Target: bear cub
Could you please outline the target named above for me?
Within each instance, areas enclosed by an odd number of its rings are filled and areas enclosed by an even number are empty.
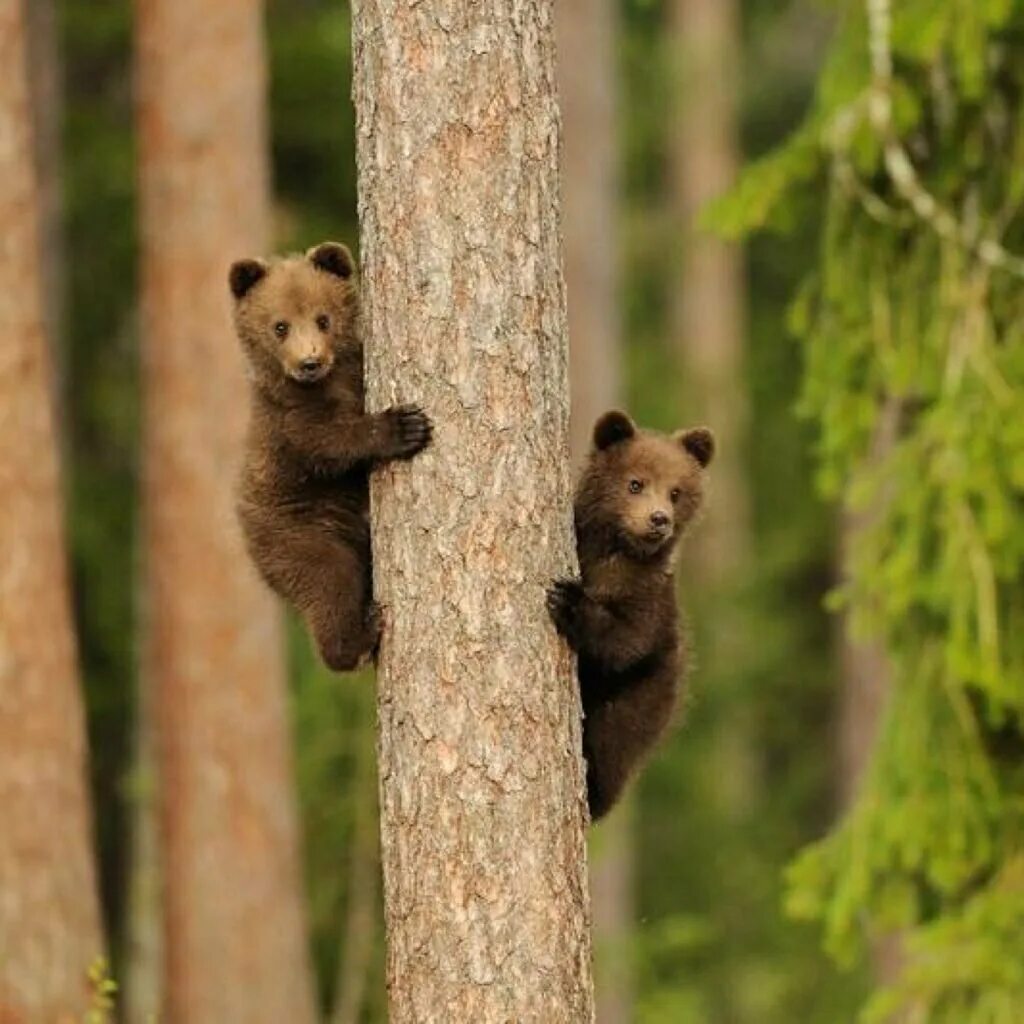
[[[714,454],[714,435],[703,426],[669,435],[639,429],[626,414],[614,410],[601,417],[594,426],[593,445],[579,483],[574,506],[576,538],[581,578],[556,581],[548,591],[548,609],[558,631],[578,654],[578,677],[584,714],[583,749],[587,770],[588,803],[592,820],[600,819],[616,803],[633,771],[669,723],[684,667],[673,574],[673,551],[702,503],[706,469]]]
[[[352,256],[345,246],[328,241],[301,255],[271,260],[247,259],[232,264],[229,275],[236,329],[250,367],[251,415],[237,508],[250,556],[268,585],[302,614],[326,665],[336,671],[351,670],[375,652],[379,639],[381,614],[372,600],[371,558],[368,513],[368,473],[373,466],[389,460],[410,458],[430,443],[433,425],[417,405],[396,406],[376,415],[365,413],[358,296]]]

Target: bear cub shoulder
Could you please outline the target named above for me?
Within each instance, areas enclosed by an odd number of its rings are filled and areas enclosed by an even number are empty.
[[[556,581],[548,593],[548,608],[557,629],[578,654],[578,676],[584,713],[583,740],[591,817],[598,820],[616,803],[633,771],[670,722],[684,668],[673,572],[673,555],[679,540],[701,507],[705,486],[705,472],[714,455],[714,436],[703,426],[669,435],[639,429],[625,413],[614,411],[604,415],[595,424],[592,447],[577,488],[574,510],[580,579]]]
[[[326,664],[337,671],[352,669],[375,650],[379,636],[379,614],[372,600],[368,510],[368,473],[375,464],[413,456],[430,442],[432,429],[427,415],[416,405],[395,406],[379,414],[367,414],[364,407],[363,356],[353,258],[345,246],[328,241],[300,255],[270,260],[246,259],[233,263],[229,273],[236,330],[251,372],[251,413],[237,510],[251,557],[268,585],[301,612]]]

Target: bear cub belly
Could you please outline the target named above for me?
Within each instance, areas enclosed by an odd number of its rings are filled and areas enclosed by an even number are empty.
[[[699,510],[703,497],[706,469],[714,454],[714,436],[704,427],[667,435],[640,429],[621,411],[603,415],[595,424],[592,448],[577,488],[574,511],[580,578],[556,581],[548,592],[548,608],[557,629],[578,655],[578,674],[583,710],[583,751],[586,763],[588,802],[593,821],[602,817],[615,805],[632,773],[669,724],[685,665],[678,620],[672,559],[678,541]]]
[[[270,588],[300,611],[326,665],[337,672],[353,669],[376,651],[381,626],[379,610],[373,601],[368,506],[368,473],[373,466],[389,460],[410,458],[429,444],[433,425],[417,405],[396,406],[378,414],[367,414],[364,407],[363,357],[353,259],[346,246],[326,242],[299,256],[269,260],[245,259],[232,265],[229,276],[237,333],[249,363],[251,383],[251,415],[237,508],[250,556]]]

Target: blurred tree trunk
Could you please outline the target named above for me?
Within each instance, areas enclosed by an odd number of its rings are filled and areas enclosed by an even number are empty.
[[[262,6],[257,0],[136,0],[136,31],[141,213],[144,436],[143,451],[143,548],[146,574],[144,679],[152,691],[157,751],[165,930],[164,1018],[189,1024],[250,1024],[313,1021],[314,1005],[304,920],[289,721],[278,611],[246,557],[233,510],[233,490],[245,426],[247,395],[241,352],[232,331],[226,273],[231,259],[265,251],[269,205]]]
[[[354,820],[347,885],[347,909],[341,945],[332,1024],[357,1024],[361,1020],[374,960],[374,952],[379,935],[380,893],[379,880],[380,866],[379,817],[377,811],[376,765],[374,756],[375,732],[373,716],[367,715],[354,733],[357,757],[353,779]]]
[[[619,161],[617,121],[616,8],[612,0],[558,0],[556,6],[559,88],[565,136],[562,154],[563,210],[570,358],[570,447],[574,465],[580,467],[590,447],[593,423],[603,412],[622,404],[621,312],[618,273]],[[634,920],[633,879],[633,802],[627,798],[593,835],[590,844],[597,1021],[601,1024],[627,1024],[633,1017],[632,933]]]
[[[381,804],[388,980],[391,1024],[437,1020],[583,1022],[593,1019],[579,709],[571,658],[548,622],[543,599],[550,578],[572,571],[566,330],[558,216],[558,129],[551,0],[495,0],[489,5],[430,0],[410,7],[387,0],[360,0],[354,11],[355,88],[368,343],[368,399],[375,410],[397,401],[421,401],[438,425],[433,449],[406,465],[388,466],[374,476],[373,506],[376,591],[388,614],[379,674]]]
[[[42,311],[54,361],[59,364],[63,357],[61,346],[61,326],[64,304],[64,285],[61,177],[62,77],[58,20],[55,0],[30,0],[26,9],[28,37],[29,80],[34,127],[34,153],[39,196],[41,257],[47,299]]]
[[[743,633],[737,596],[742,570],[751,557],[750,500],[744,456],[748,414],[744,373],[745,315],[746,303],[744,266],[740,249],[698,229],[701,208],[730,185],[737,174],[739,141],[737,98],[739,71],[740,24],[737,0],[671,0],[672,35],[676,43],[680,105],[674,144],[674,197],[682,247],[682,267],[675,309],[675,333],[685,374],[686,421],[705,421],[713,427],[718,442],[712,482],[712,512],[701,528],[700,543],[688,551],[696,583],[709,609],[707,674],[727,687],[736,677],[743,655],[739,647]],[[753,800],[756,784],[750,723],[745,720],[741,702],[733,701],[718,743],[721,768],[714,773],[721,786],[718,798],[730,817],[740,816]]]
[[[87,749],[70,606],[53,404],[50,355],[45,336],[43,273],[40,258],[39,193],[35,175],[28,73],[25,8],[21,0],[0,0],[0,222],[0,327],[4,340],[0,356],[0,814],[0,1019],[6,1024],[79,1020],[90,1006],[87,970],[103,952],[86,769]]]
[[[851,808],[871,758],[890,687],[891,670],[885,651],[878,642],[855,636],[848,615],[838,621],[841,682],[839,710],[839,772],[838,787],[841,808]],[[903,962],[902,940],[898,934],[875,937],[871,945],[872,962],[876,978],[883,983],[891,983],[899,975]],[[898,437],[901,403],[890,398],[883,409],[873,443],[872,459],[878,464],[888,455]],[[844,509],[840,524],[840,573],[844,572],[860,532],[871,525],[879,510],[873,509],[863,514]],[[893,1016],[892,1024],[904,1020],[905,1016]]]
[[[715,430],[719,450],[713,475],[714,514],[702,528],[700,554],[706,574],[715,582],[727,579],[746,563],[750,550],[749,499],[743,455],[747,425],[746,388],[743,380],[746,300],[742,254],[736,246],[699,230],[697,222],[702,206],[731,185],[737,173],[739,129],[736,94],[738,85],[739,15],[735,0],[672,0],[673,36],[678,42],[681,106],[674,143],[674,190],[682,242],[682,271],[676,309],[676,333],[687,374],[687,395],[694,404],[693,415],[705,418]]]
[[[140,674],[133,727],[133,779],[130,791],[131,829],[130,871],[127,902],[126,947],[122,1012],[126,1024],[151,1024],[157,1008],[161,1006],[164,996],[164,949],[163,882],[158,814],[156,727],[152,686]]]

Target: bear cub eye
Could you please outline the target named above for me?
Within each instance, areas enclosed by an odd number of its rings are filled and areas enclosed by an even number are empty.
[[[278,338],[283,339],[287,336],[289,329],[289,324],[284,321],[279,321],[274,324],[273,329]]]
[[[679,499],[682,490],[678,487],[672,489],[670,493],[670,498],[673,503]]]
[[[629,491],[633,494],[639,494],[643,488],[643,484],[640,480],[634,479],[629,482]]]
[[[316,325],[320,331],[326,333],[330,326],[330,320],[328,316],[323,314],[317,316],[315,321]]]

